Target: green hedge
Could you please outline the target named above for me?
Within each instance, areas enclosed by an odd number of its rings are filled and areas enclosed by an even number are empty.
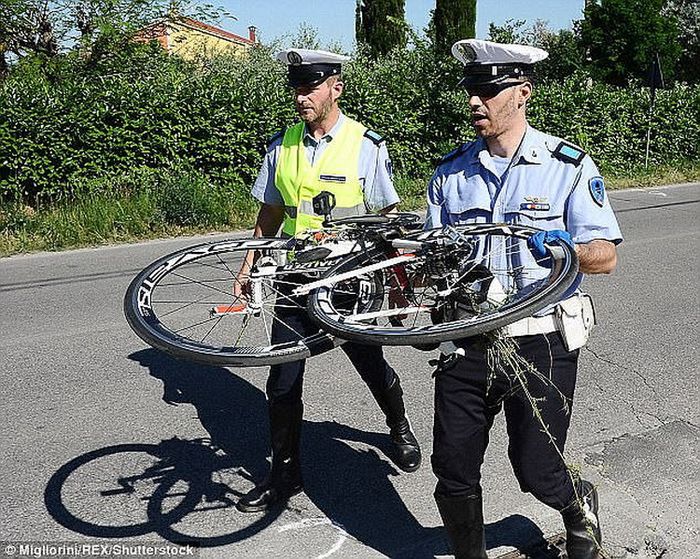
[[[76,53],[48,61],[25,59],[15,67],[0,88],[0,194],[5,201],[22,201],[33,206],[75,198],[76,191],[95,190],[116,182],[123,188],[140,186],[121,179],[136,169],[156,170],[172,176],[174,169],[207,188],[221,188],[244,201],[259,166],[266,139],[294,119],[292,96],[284,84],[284,70],[264,47],[255,49],[246,61],[228,58],[188,63],[165,55],[155,46],[134,45],[88,69]],[[471,136],[466,95],[455,86],[460,71],[452,60],[436,60],[432,51],[419,45],[376,61],[360,56],[347,67],[343,110],[386,136],[395,166],[405,180],[424,180],[440,155]],[[573,141],[588,150],[605,171],[623,172],[643,163],[648,115],[648,88],[617,89],[587,82],[583,76],[560,83],[538,84],[529,112],[533,125]],[[659,93],[652,117],[652,163],[698,158],[700,132],[700,86],[679,86]]]

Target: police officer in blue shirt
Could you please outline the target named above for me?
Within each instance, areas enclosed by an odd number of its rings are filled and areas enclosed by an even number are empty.
[[[332,214],[348,215],[390,211],[400,201],[392,182],[390,160],[382,137],[341,113],[337,102],[343,90],[340,66],[348,57],[324,51],[291,48],[278,54],[278,60],[288,65],[289,84],[294,90],[294,99],[301,122],[274,136],[269,143],[266,155],[251,194],[262,203],[254,229],[254,236],[275,236],[281,228],[284,235],[300,233],[320,218],[309,211],[311,197],[325,190],[334,191],[338,203]],[[243,512],[261,512],[303,490],[301,471],[300,444],[303,411],[302,390],[305,360],[271,366],[266,388],[268,400],[272,454],[272,466],[267,478],[239,500],[236,507]],[[420,448],[407,420],[399,377],[384,358],[381,347],[346,343],[342,347],[384,413],[394,447],[394,461],[403,471],[417,471],[421,462]],[[304,311],[278,309],[284,315],[284,320],[275,320],[272,331],[272,343],[290,341],[309,336],[318,331]]]
[[[566,529],[568,559],[592,559],[599,556],[601,540],[597,492],[591,483],[571,476],[561,458],[571,417],[562,407],[561,394],[571,405],[574,394],[579,348],[585,343],[592,312],[578,288],[583,274],[611,273],[616,266],[616,245],[623,240],[598,171],[591,158],[579,147],[530,127],[525,114],[532,91],[533,64],[547,57],[547,52],[530,46],[500,44],[471,39],[456,42],[451,53],[464,64],[464,76],[460,83],[467,88],[476,140],[461,146],[443,158],[428,186],[428,226],[497,222],[533,226],[544,230],[532,237],[526,250],[539,259],[546,256],[546,242],[557,236],[575,247],[581,272],[576,283],[559,304],[505,328],[504,335],[516,338],[519,354],[541,371],[549,372],[550,381],[543,382],[530,372],[525,372],[529,389],[539,401],[540,412],[555,442],[546,435],[522,391],[514,391],[507,378],[495,378],[487,390],[487,363],[479,338],[456,340],[450,349],[458,349],[451,360],[443,358],[436,373],[433,469],[438,481],[434,497],[458,559],[486,559],[480,471],[495,415],[504,409],[509,439],[509,458],[522,490],[561,512]],[[565,328],[554,317],[564,309],[577,318]]]

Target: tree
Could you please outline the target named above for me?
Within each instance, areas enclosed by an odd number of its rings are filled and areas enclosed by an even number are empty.
[[[700,83],[700,2],[696,0],[669,0],[666,5],[663,14],[674,19],[679,30],[678,40],[682,49],[677,68],[677,77],[681,80],[693,83]]]
[[[57,34],[57,15],[55,9],[46,0],[3,0],[0,4],[0,78],[5,76],[9,67],[8,56],[19,57],[28,52],[33,52],[48,56],[57,55],[60,38]]]
[[[563,29],[556,32],[550,32],[543,36],[539,46],[549,53],[549,57],[538,64],[537,73],[538,78],[547,79],[562,80],[584,69],[586,64],[585,59],[585,50],[580,46],[578,37],[574,31]]]
[[[526,44],[531,44],[528,40],[525,33],[524,28],[526,24],[526,20],[521,20],[507,19],[503,25],[497,25],[492,22],[489,25],[489,32],[487,36],[487,40],[499,43]]]
[[[358,43],[367,45],[371,55],[375,57],[386,54],[395,47],[404,47],[406,43],[406,25],[404,17],[404,0],[357,0],[356,9],[356,39]]]
[[[435,47],[438,54],[449,55],[453,44],[460,39],[474,38],[476,34],[476,0],[436,0],[436,7],[433,13],[433,21],[435,37]]]
[[[660,12],[667,0],[603,0],[599,3],[593,2],[588,3],[584,11],[584,19],[580,24],[581,43],[590,58],[593,76],[614,85],[624,86],[633,78],[646,80],[651,62],[658,53],[665,75],[669,77],[673,76],[676,64],[681,54],[676,20]]]

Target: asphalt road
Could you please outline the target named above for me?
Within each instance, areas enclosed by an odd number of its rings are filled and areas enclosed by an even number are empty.
[[[2,376],[0,541],[62,542],[127,544],[199,541],[201,557],[252,558],[350,558],[450,556],[432,494],[434,479],[429,466],[432,399],[430,354],[403,348],[386,351],[402,378],[412,421],[427,459],[417,474],[400,474],[387,457],[387,438],[379,410],[341,352],[321,355],[308,363],[305,387],[306,412],[302,447],[307,492],[292,499],[287,508],[268,515],[243,515],[231,505],[266,472],[267,429],[264,394],[265,369],[230,370],[177,363],[146,347],[128,328],[121,311],[123,293],[133,275],[155,258],[201,239],[180,239],[132,245],[13,257],[0,260],[0,372]],[[604,539],[610,557],[682,559],[700,557],[697,512],[700,502],[698,343],[698,253],[700,184],[610,193],[625,235],[615,275],[586,279],[587,289],[596,297],[599,325],[581,361],[568,458],[599,486]],[[558,514],[519,491],[507,461],[505,429],[501,418],[495,425],[483,472],[489,556],[494,557],[562,530]]]

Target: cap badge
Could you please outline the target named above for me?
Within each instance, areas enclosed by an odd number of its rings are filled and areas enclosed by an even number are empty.
[[[464,63],[466,64],[474,62],[476,60],[477,56],[475,49],[471,46],[467,44],[460,44],[456,46],[462,56]]]
[[[292,65],[300,65],[302,62],[302,58],[300,54],[295,51],[290,51],[287,55],[288,62]]]

